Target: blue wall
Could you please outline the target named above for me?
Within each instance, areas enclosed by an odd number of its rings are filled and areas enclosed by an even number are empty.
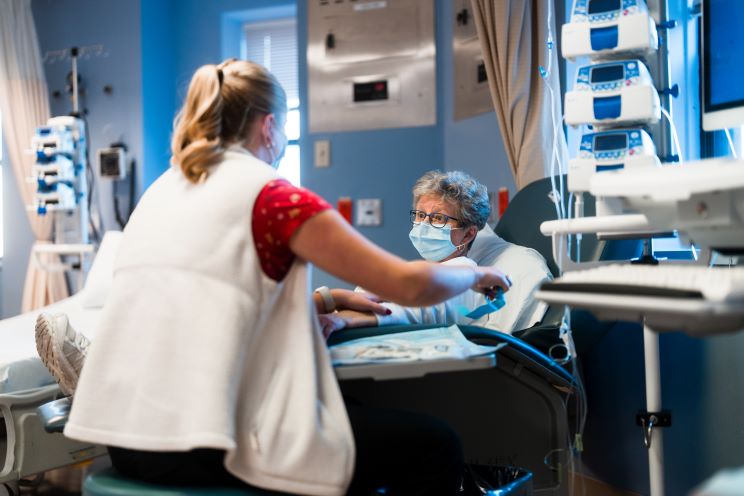
[[[148,186],[163,172],[168,168],[170,153],[169,144],[173,119],[177,108],[176,88],[173,82],[176,64],[177,45],[175,35],[176,29],[173,17],[177,4],[176,0],[148,0],[141,3],[141,25],[142,31],[141,54],[142,78],[141,82],[142,106],[143,163],[140,192]]]
[[[307,113],[303,113],[302,130],[302,177],[303,185],[319,193],[333,204],[342,196],[354,198],[381,198],[383,203],[383,227],[359,227],[360,232],[377,244],[407,259],[419,258],[408,238],[410,224],[408,213],[411,207],[411,189],[416,179],[429,170],[465,170],[492,189],[504,186],[514,189],[514,183],[509,170],[500,132],[493,112],[458,122],[453,121],[454,88],[452,54],[452,6],[449,0],[436,0],[437,90],[437,125],[423,127],[353,132],[308,134]],[[316,140],[330,140],[332,167],[320,169],[313,167],[313,148]],[[305,53],[307,39],[307,2],[298,2],[300,53]],[[299,69],[302,101],[307,103],[307,62],[302,58]],[[314,281],[316,285],[343,286],[343,282],[317,270]]]
[[[126,142],[133,157],[141,164],[142,154],[142,112],[140,40],[140,1],[121,2],[112,0],[34,0],[32,6],[42,54],[74,46],[103,45],[105,56],[79,59],[79,70],[86,92],[81,101],[81,108],[88,108],[89,139],[91,150],[91,159],[95,161],[95,150],[107,146],[116,141]],[[2,275],[2,308],[4,318],[19,313],[29,251],[33,242],[33,237],[25,217],[25,208],[15,190],[14,179],[8,166],[4,180],[5,250]],[[58,99],[50,98],[52,115],[67,115],[72,109],[71,102],[64,93],[67,73],[71,70],[69,61],[44,64],[50,93],[59,89],[64,95]],[[98,180],[94,200],[99,206],[104,229],[117,229],[112,204],[111,183]],[[113,86],[113,94],[105,95],[102,88],[109,84]]]
[[[186,94],[191,76],[198,67],[205,64],[216,63],[228,57],[238,57],[242,23],[248,20],[258,20],[266,15],[285,16],[294,14],[294,0],[254,0],[250,3],[239,0],[204,1],[198,0],[149,0],[142,3],[142,96],[145,165],[143,182],[145,188],[167,169],[170,155],[170,139],[174,117]]]
[[[117,127],[126,130],[141,128],[138,140],[123,136],[136,150],[136,157],[141,166],[138,192],[147,187],[167,166],[169,143],[173,116],[185,94],[190,77],[198,66],[238,55],[241,26],[244,21],[286,16],[297,9],[299,54],[306,53],[307,3],[290,0],[222,0],[206,2],[199,0],[149,0],[145,2],[126,2],[79,0],[33,0],[43,49],[59,45],[103,43],[111,54],[107,61],[118,63],[118,71],[128,70],[127,85],[136,96],[127,101],[90,101],[91,119],[108,124],[107,131],[116,127],[107,121],[109,108],[130,117],[119,122]],[[334,205],[340,196],[359,198],[381,198],[383,202],[383,227],[359,229],[373,241],[405,258],[416,258],[417,254],[408,241],[410,198],[410,187],[421,174],[432,169],[464,169],[493,189],[503,186],[514,188],[494,114],[490,113],[456,123],[452,120],[453,84],[451,55],[452,7],[447,0],[437,0],[437,125],[427,127],[309,135],[306,110],[302,114],[302,184],[319,193]],[[312,163],[313,143],[319,139],[331,140],[333,167],[317,170]],[[96,78],[113,73],[111,67],[91,62],[80,70]],[[299,71],[301,96],[306,109],[307,99],[307,70],[305,58],[301,56]],[[342,285],[340,281],[317,273],[315,284]],[[108,143],[97,130],[90,138],[94,148]],[[46,69],[50,81],[60,78],[59,66]],[[104,191],[104,219],[111,200]],[[62,29],[68,19],[71,24],[75,17],[75,30]],[[124,58],[119,52],[124,48],[128,49]],[[117,80],[112,80],[117,96]],[[117,21],[110,27],[107,19]]]
[[[274,12],[277,17],[284,15],[295,5],[295,0],[252,0],[248,2],[244,0],[177,0],[177,7],[172,14],[176,21],[176,43],[175,60],[177,95],[179,102],[185,94],[190,77],[198,67],[205,64],[216,63],[227,57],[238,57],[239,38],[233,38],[240,35],[240,23],[250,19],[257,20],[265,18],[266,13]]]
[[[97,170],[95,151],[120,140],[128,144],[130,156],[142,164],[142,83],[140,1],[94,0],[35,0],[32,5],[42,53],[76,46],[103,45],[105,56],[80,58],[78,66],[86,92],[81,99],[81,108],[88,109],[88,133],[93,167]],[[96,184],[104,229],[118,229],[113,212],[111,182],[97,180]],[[70,70],[70,61],[44,64],[50,92],[64,89],[66,75]],[[50,100],[52,115],[67,115],[72,109],[69,99],[64,97]],[[113,86],[113,93],[109,96],[102,91],[105,85]],[[137,177],[143,177],[140,170]]]

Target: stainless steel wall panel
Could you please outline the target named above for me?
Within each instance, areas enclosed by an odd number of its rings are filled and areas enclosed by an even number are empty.
[[[310,0],[308,11],[308,40],[309,118],[310,132],[332,132],[432,125],[436,123],[436,95],[434,9],[434,0],[393,0],[371,1],[349,0]]]

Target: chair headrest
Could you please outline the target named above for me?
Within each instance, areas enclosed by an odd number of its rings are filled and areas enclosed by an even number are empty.
[[[506,241],[497,235],[490,226],[487,225],[479,231],[467,256],[474,260],[478,265],[485,266],[493,265],[495,261],[505,250],[509,248],[513,244]]]

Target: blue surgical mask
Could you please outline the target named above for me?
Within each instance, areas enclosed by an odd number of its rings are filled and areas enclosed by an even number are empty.
[[[409,234],[410,240],[421,256],[425,259],[436,262],[443,260],[453,253],[459,248],[452,243],[451,238],[451,232],[452,228],[449,224],[441,228],[435,228],[425,221],[418,224],[414,224]]]
[[[275,130],[272,142],[268,149],[271,155],[271,164],[274,169],[277,169],[284,155],[288,143],[288,139],[284,131],[284,130],[279,129],[275,122],[274,126]],[[277,136],[281,136],[278,139]]]

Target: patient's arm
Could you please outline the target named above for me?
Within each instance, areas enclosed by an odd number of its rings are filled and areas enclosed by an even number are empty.
[[[352,310],[342,310],[336,313],[343,319],[346,328],[368,327],[377,326],[378,324],[377,318],[371,313]]]
[[[347,309],[362,312],[369,312],[381,315],[386,315],[390,314],[389,309],[379,303],[381,299],[373,294],[357,292],[350,290],[337,288],[339,289],[331,289],[331,295],[335,303],[336,309],[341,310]],[[326,311],[324,302],[321,296],[317,293],[313,293],[313,299],[316,309],[319,314]]]
[[[371,313],[352,310],[342,310],[336,312],[319,315],[319,318],[324,337],[328,338],[332,333],[346,328],[367,327],[378,326],[377,318]]]

